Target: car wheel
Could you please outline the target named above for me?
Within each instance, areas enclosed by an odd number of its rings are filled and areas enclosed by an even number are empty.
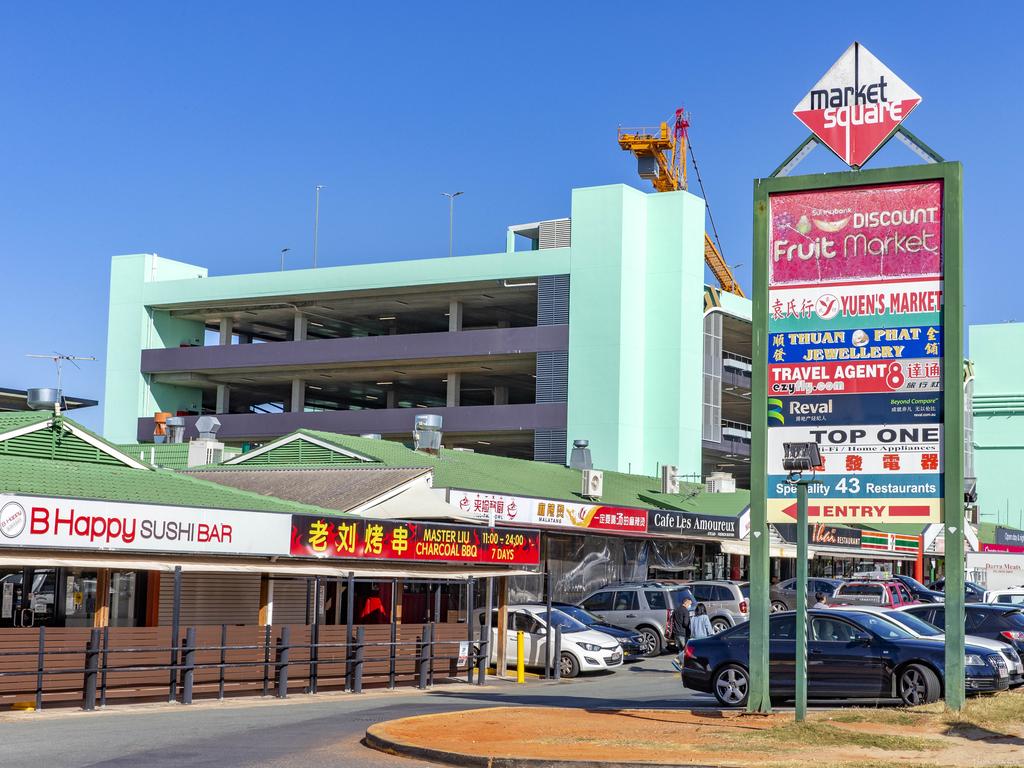
[[[647,657],[656,657],[660,655],[662,651],[662,640],[659,633],[656,629],[649,627],[643,627],[638,630],[641,636],[641,653]]]
[[[711,621],[711,626],[714,633],[719,633],[728,629],[732,626],[725,618],[717,618]]]
[[[910,707],[933,703],[938,700],[940,693],[940,686],[938,677],[931,669],[925,666],[916,664],[910,664],[899,672],[897,687],[899,696],[904,705]]]
[[[560,657],[560,676],[563,678],[574,678],[578,676],[580,671],[580,667],[578,662],[572,654],[567,652],[563,652]]]
[[[774,613],[781,612],[789,610],[788,606],[784,602],[780,601],[771,601],[771,612]]]
[[[714,696],[721,705],[732,707],[744,706],[748,700],[750,686],[748,673],[743,667],[733,664],[729,664],[719,670],[714,677],[713,688]]]

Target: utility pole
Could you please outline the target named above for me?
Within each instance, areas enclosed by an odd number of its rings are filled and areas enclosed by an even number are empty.
[[[281,249],[280,253],[281,265],[281,271],[285,271],[285,254],[292,249],[286,247]]]
[[[454,211],[454,202],[455,198],[464,194],[463,190],[452,193],[444,192],[440,193],[449,199],[449,215],[449,257],[453,257],[453,233]]]
[[[313,269],[317,268],[318,246],[319,207],[320,193],[325,186],[319,184],[315,186],[315,215],[313,241]]]

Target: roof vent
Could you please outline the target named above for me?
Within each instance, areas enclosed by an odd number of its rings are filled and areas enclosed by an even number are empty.
[[[434,414],[423,414],[416,417],[414,423],[413,438],[414,450],[438,455],[440,449],[442,436],[442,416]]]
[[[166,422],[168,433],[168,438],[167,442],[172,443],[184,443],[185,422],[183,417],[177,416],[166,418]]]
[[[364,433],[359,435],[359,437],[367,439],[380,440],[382,439],[382,435],[379,433]]]
[[[200,416],[195,423],[195,427],[199,434],[199,439],[204,440],[214,440],[221,426],[220,420],[213,416]]]
[[[573,448],[570,455],[569,467],[582,470],[588,470],[593,468],[593,464],[591,454],[589,448],[589,441],[585,439],[577,439],[573,441]]]

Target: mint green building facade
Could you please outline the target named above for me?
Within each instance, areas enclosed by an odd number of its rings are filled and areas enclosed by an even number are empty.
[[[408,437],[415,415],[435,412],[444,417],[445,445],[564,463],[573,439],[588,439],[596,468],[655,475],[659,465],[674,464],[682,475],[699,475],[710,467],[703,404],[709,400],[705,358],[704,201],[688,192],[645,193],[623,184],[572,190],[570,218],[510,227],[502,253],[210,277],[208,268],[145,254],[114,257],[111,270],[104,435],[118,443],[149,439],[155,411],[185,415],[216,414],[222,423],[220,438],[230,442],[264,440],[302,428]],[[714,311],[749,322],[749,301],[725,295]]]

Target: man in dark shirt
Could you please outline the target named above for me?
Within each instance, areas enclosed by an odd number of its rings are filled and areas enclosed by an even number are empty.
[[[682,651],[691,635],[691,624],[690,609],[692,602],[688,597],[673,611],[672,628],[672,633],[674,637],[678,648]]]

